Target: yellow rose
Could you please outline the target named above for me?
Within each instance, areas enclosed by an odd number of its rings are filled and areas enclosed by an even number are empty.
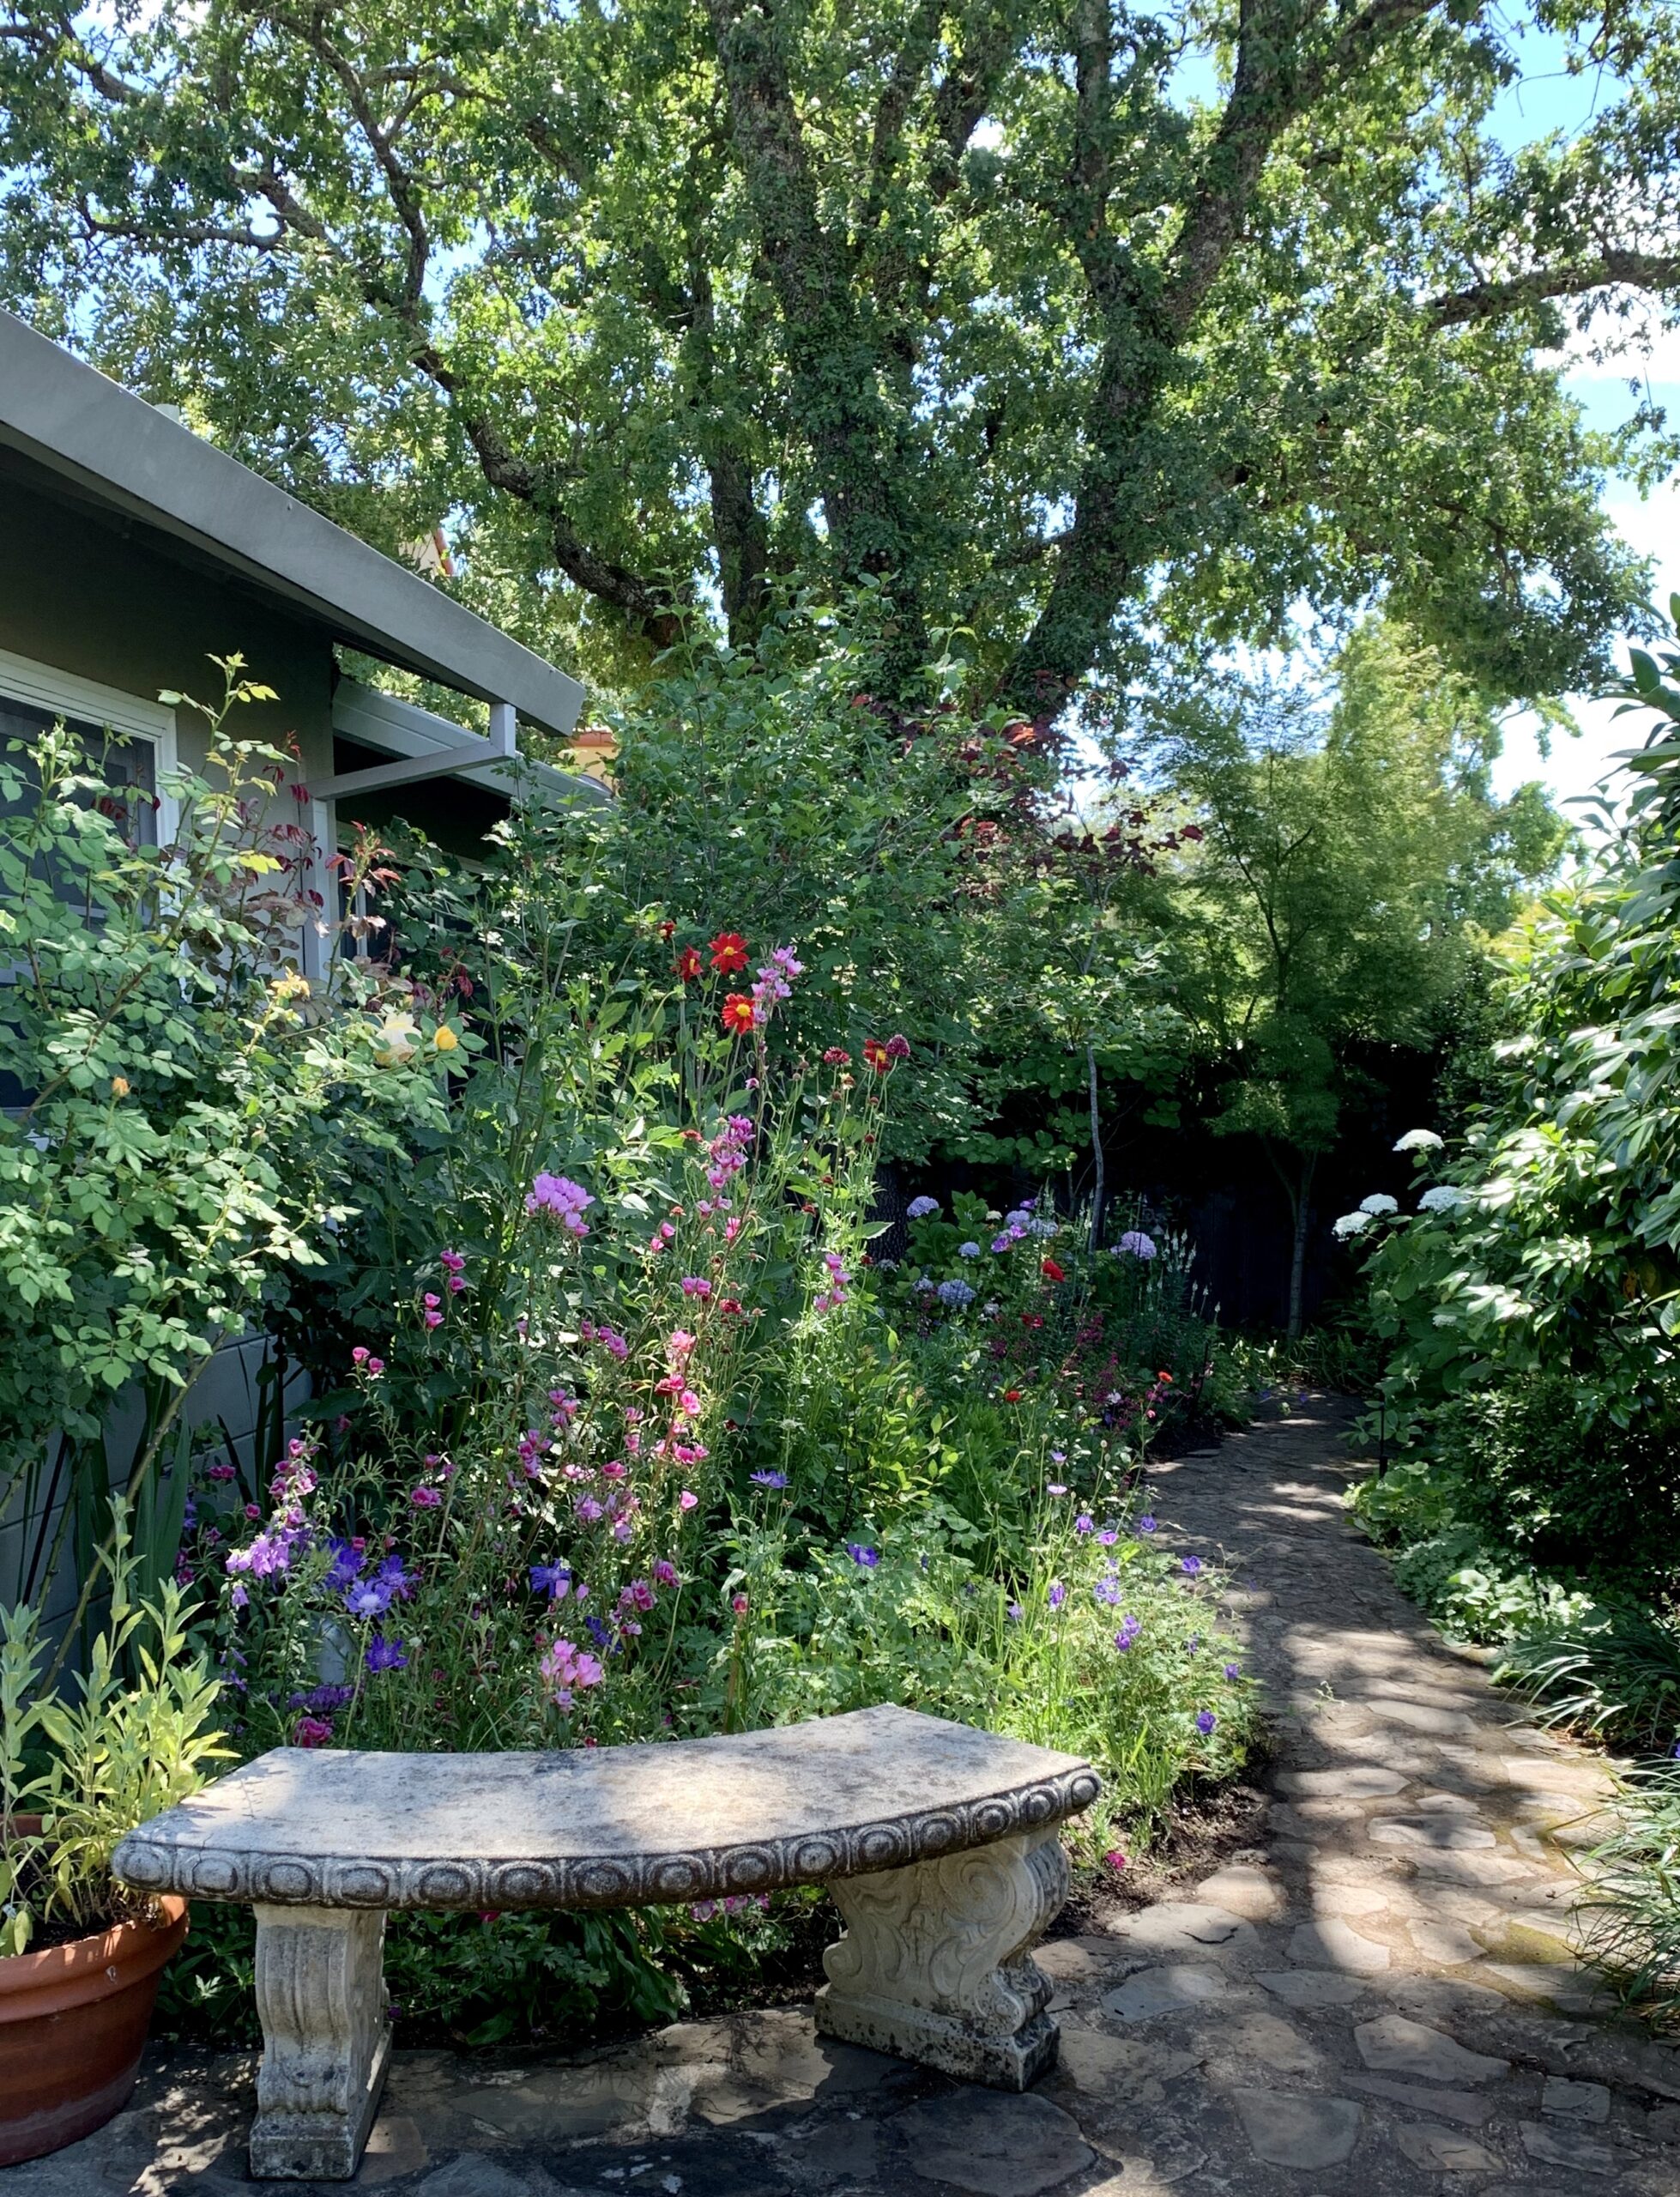
[[[450,1052],[458,1048],[459,1040],[453,1030],[446,1025],[438,1026],[432,1041],[434,1050],[439,1052]]]
[[[112,1098],[118,1099],[125,1098],[130,1094],[130,1086],[127,1079],[119,1074],[112,1077],[111,1080],[111,1088]]]

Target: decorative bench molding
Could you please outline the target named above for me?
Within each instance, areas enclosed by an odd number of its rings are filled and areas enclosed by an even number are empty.
[[[889,1706],[758,1733],[657,1745],[522,1754],[410,1755],[278,1749],[130,1834],[112,1858],[115,1873],[134,1888],[253,1904],[257,1917],[257,1994],[265,2042],[251,2144],[252,2172],[261,2177],[347,2178],[354,2174],[378,2104],[389,2049],[380,1958],[388,1910],[592,1909],[672,1903],[812,1884],[827,1885],[847,1922],[847,1934],[827,1952],[816,2015],[819,2031],[998,2086],[1020,2090],[1055,2061],[1058,2042],[1047,1983],[1027,1956],[1066,1898],[1068,1874],[1056,1827],[1097,1798],[1097,1775],[1077,1758]],[[911,1805],[883,1815],[882,1793],[907,1796]]]

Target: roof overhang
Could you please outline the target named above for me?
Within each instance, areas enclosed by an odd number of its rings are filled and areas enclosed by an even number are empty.
[[[486,742],[432,712],[348,678],[341,678],[333,694],[332,720],[334,734],[373,752],[398,759],[447,766],[448,772],[513,800],[523,787],[548,803],[580,800],[587,803],[613,806],[611,790],[588,775],[566,772],[524,755],[510,763],[468,760],[471,751],[483,748]],[[445,774],[436,767],[415,772],[416,778]],[[372,772],[355,772],[354,780],[372,786]]]
[[[561,737],[571,732],[584,699],[581,685],[407,568],[370,547],[6,312],[0,310],[0,439],[100,504],[178,540],[204,559],[366,652],[486,702],[511,705],[529,723]]]

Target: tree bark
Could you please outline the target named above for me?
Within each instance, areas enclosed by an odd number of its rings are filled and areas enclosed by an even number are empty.
[[[1094,1181],[1092,1213],[1090,1235],[1090,1250],[1094,1255],[1101,1247],[1105,1199],[1105,1162],[1101,1125],[1098,1074],[1094,1044],[1088,1042],[1086,1048],[1091,1138],[1093,1162]]]
[[[1286,1335],[1291,1341],[1297,1340],[1302,1331],[1304,1266],[1311,1213],[1310,1194],[1318,1156],[1309,1153],[1302,1157],[1299,1182],[1290,1191],[1293,1232]]]

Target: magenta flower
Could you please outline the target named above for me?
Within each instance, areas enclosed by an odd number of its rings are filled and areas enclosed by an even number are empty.
[[[293,1743],[303,1748],[315,1748],[329,1743],[334,1734],[330,1721],[311,1716],[303,1716],[299,1718],[293,1732]]]
[[[436,1509],[441,1505],[443,1499],[441,1492],[433,1486],[423,1484],[412,1489],[409,1499],[414,1508],[425,1510]]]
[[[698,1506],[698,1498],[688,1489],[683,1489],[679,1495],[679,1507],[681,1511],[686,1512]]]

